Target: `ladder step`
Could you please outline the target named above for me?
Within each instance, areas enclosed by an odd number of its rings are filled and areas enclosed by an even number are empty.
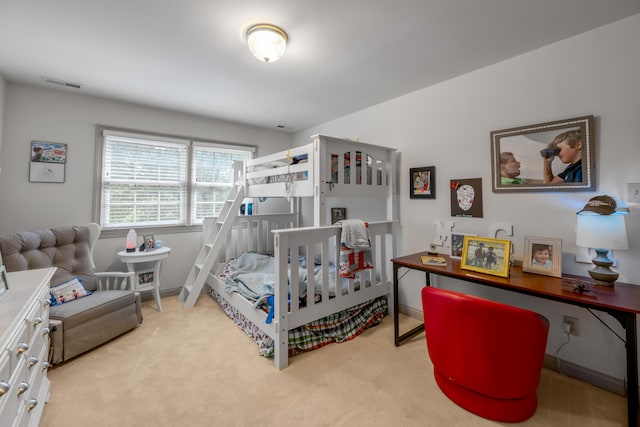
[[[224,239],[231,230],[232,226],[237,215],[244,196],[243,186],[235,186],[230,193],[227,201],[215,222],[216,226],[211,231],[204,244],[180,293],[179,300],[184,303],[185,307],[193,307],[202,291],[217,259],[224,247]]]

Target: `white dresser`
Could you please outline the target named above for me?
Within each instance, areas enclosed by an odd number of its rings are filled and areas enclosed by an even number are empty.
[[[0,295],[0,427],[17,427],[38,426],[45,404],[49,397],[49,381],[47,377],[49,342],[48,316],[49,312],[49,282],[56,268],[39,269],[7,273],[8,290]]]

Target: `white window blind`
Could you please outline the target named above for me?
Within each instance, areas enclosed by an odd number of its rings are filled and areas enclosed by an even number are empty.
[[[104,230],[113,230],[137,227],[163,227],[201,225],[204,218],[218,215],[233,185],[233,162],[251,159],[256,147],[220,143],[213,141],[193,141],[187,138],[173,137],[127,131],[98,126],[97,139],[97,178],[94,200],[95,221],[100,223]]]
[[[186,225],[187,195],[187,175],[188,144],[149,139],[141,139],[105,133],[103,151],[101,222],[104,228],[113,228],[135,226]]]
[[[251,159],[252,150],[244,149],[235,149],[212,145],[204,145],[196,144],[193,149],[192,172],[193,191],[192,196],[192,223],[201,224],[204,218],[219,215],[233,184],[233,161],[243,161]]]

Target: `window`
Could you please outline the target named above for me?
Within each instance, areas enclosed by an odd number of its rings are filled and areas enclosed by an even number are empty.
[[[250,153],[245,150],[223,148],[196,143],[193,150],[193,169],[192,216],[192,223],[202,223],[203,218],[218,215],[225,202],[233,184],[233,161],[250,160]]]
[[[139,227],[189,226],[202,223],[205,217],[218,215],[233,184],[233,161],[242,161],[250,159],[255,149],[251,147],[239,146],[156,135],[121,131],[99,127],[97,141],[99,177],[95,197],[99,218],[94,219],[106,230]]]

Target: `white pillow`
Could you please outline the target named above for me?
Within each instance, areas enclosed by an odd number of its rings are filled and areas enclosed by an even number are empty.
[[[71,301],[91,294],[91,292],[84,289],[82,281],[79,277],[77,277],[65,283],[50,288],[51,300],[52,305],[56,305]]]

